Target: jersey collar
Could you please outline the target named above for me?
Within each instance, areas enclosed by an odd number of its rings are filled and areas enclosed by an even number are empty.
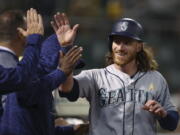
[[[114,65],[114,64],[107,66],[106,68],[108,71],[109,72],[118,76],[124,81],[127,81],[128,80],[132,82],[136,81],[136,80],[144,74],[144,72],[141,72],[139,71],[134,74],[133,77],[128,75],[128,74],[125,73],[120,70],[116,69]]]

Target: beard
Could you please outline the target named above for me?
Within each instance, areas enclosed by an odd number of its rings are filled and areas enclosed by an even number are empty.
[[[127,53],[123,52],[113,52],[113,58],[114,64],[117,64],[119,66],[124,66],[130,63],[136,59],[136,57],[137,53],[135,52],[131,52]],[[121,54],[123,55],[118,55]]]

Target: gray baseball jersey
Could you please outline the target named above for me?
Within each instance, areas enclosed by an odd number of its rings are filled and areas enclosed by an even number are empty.
[[[163,77],[158,71],[140,72],[137,73],[132,77],[116,69],[113,64],[107,67],[100,69],[84,70],[78,75],[73,77],[79,82],[80,97],[86,97],[90,104],[89,116],[90,122],[90,126],[89,135],[156,135],[156,123],[157,117],[151,113],[147,111],[142,109],[143,105],[149,100],[155,100],[159,102],[166,110],[176,110],[172,104],[170,98],[169,89],[165,79]]]

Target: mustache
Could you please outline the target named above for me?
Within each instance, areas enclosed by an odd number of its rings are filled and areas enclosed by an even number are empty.
[[[113,52],[115,53],[119,53],[124,52],[122,53],[127,52],[125,50],[121,49],[114,49]]]

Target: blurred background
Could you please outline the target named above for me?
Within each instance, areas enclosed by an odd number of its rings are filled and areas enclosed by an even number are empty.
[[[134,19],[140,22],[144,28],[144,41],[154,48],[156,58],[159,64],[159,70],[164,76],[167,80],[170,88],[170,92],[172,96],[172,100],[180,111],[180,60],[178,60],[180,57],[180,14],[179,16],[180,8],[180,0],[0,0],[0,12],[9,9],[20,9],[24,11],[32,7],[37,9],[43,16],[45,24],[45,35],[47,36],[53,33],[53,31],[50,25],[50,21],[52,20],[52,16],[58,11],[67,13],[73,26],[76,23],[80,24],[78,35],[76,40],[76,44],[83,46],[84,50],[83,57],[86,62],[86,67],[83,69],[99,68],[104,66],[105,59],[104,57],[108,49],[107,45],[108,41],[108,35],[111,29],[113,22],[118,19],[124,17],[129,17]],[[73,118],[78,118],[83,121],[87,121],[88,107],[88,103],[84,100],[80,99],[77,103],[70,103],[65,99],[59,98],[57,92],[54,92],[55,100],[55,108],[57,117],[61,116],[62,117],[67,118],[73,117],[69,121],[74,123]],[[177,129],[173,134],[180,134],[180,129]],[[166,132],[160,129],[159,129],[160,134]],[[169,135],[171,133],[166,133]]]

